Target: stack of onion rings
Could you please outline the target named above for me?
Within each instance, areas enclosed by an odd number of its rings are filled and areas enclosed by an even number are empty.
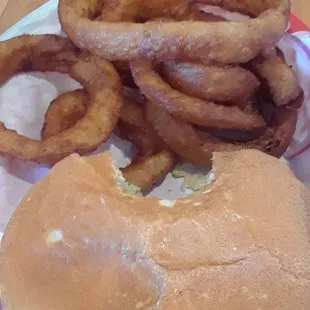
[[[243,148],[255,148],[277,157],[281,157],[288,147],[292,139],[296,126],[298,109],[303,101],[303,96],[299,86],[297,88],[298,92],[294,93],[290,92],[291,99],[286,105],[280,104],[281,100],[277,100],[276,104],[284,107],[274,108],[273,115],[265,118],[267,126],[258,138],[254,133],[254,141],[250,141],[246,143],[239,143],[237,137],[233,143],[231,143],[225,139],[219,139],[210,133],[202,140],[193,125],[199,125],[224,129],[250,131],[259,129],[259,125],[255,128],[256,124],[260,125],[260,123],[254,121],[255,117],[259,121],[258,115],[251,108],[251,113],[247,116],[241,114],[241,110],[237,107],[211,104],[201,102],[201,106],[196,108],[197,100],[175,90],[169,91],[170,86],[159,76],[154,69],[151,62],[141,61],[131,62],[132,71],[136,83],[150,101],[148,104],[148,118],[162,139],[183,159],[200,164],[209,164],[206,158],[211,156],[212,152],[224,150],[228,151]],[[275,72],[269,74],[270,88],[274,89],[278,88],[280,94],[285,94],[281,89],[285,90],[284,86],[278,87],[274,79],[276,76]],[[295,77],[295,75],[281,63],[279,68],[287,71],[290,75]],[[263,100],[259,100],[261,109],[264,109],[266,104]],[[241,121],[242,120],[251,121],[251,126]],[[182,86],[191,81],[184,79]],[[178,137],[173,137],[173,132],[178,132]],[[290,79],[287,84],[295,85]],[[206,114],[205,109],[210,109]],[[188,110],[191,114],[187,115]],[[194,91],[198,91],[197,87]],[[177,106],[181,106],[180,110]]]
[[[159,139],[152,127],[145,121],[143,108],[144,107],[125,96],[125,102],[121,109],[120,116],[118,123],[118,130],[120,137],[131,142],[138,148],[139,152],[130,165],[120,170],[128,183],[135,185],[143,191],[149,190],[154,184],[159,182],[165,175],[173,169],[177,162],[175,154],[168,149],[161,139]],[[49,139],[71,128],[82,119],[87,112],[90,102],[90,97],[85,90],[79,89],[77,90],[65,93],[56,98],[50,105],[45,115],[45,121],[41,133],[43,140]]]
[[[0,130],[0,153],[39,163],[52,164],[74,152],[85,154],[91,152],[108,139],[116,127],[121,138],[128,140],[140,150],[130,165],[122,170],[126,180],[146,191],[176,165],[176,157],[211,168],[213,151],[230,151],[242,148],[255,148],[277,157],[281,157],[288,147],[296,127],[298,110],[302,104],[303,94],[296,76],[276,46],[288,24],[290,9],[290,0],[160,0],[156,2],[139,0],[59,0],[59,16],[62,27],[69,39],[50,35],[40,36],[23,36],[0,43],[2,83],[19,71],[55,71],[68,74],[81,83],[84,89],[63,94],[52,102],[46,114],[42,134],[43,141],[36,141],[23,137],[1,125]],[[248,15],[235,21],[228,21],[226,16],[213,16],[206,8],[215,6],[240,14]],[[140,104],[124,95],[124,86],[133,88],[148,99]]]

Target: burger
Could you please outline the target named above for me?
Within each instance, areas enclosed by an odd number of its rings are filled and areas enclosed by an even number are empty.
[[[137,309],[158,310],[190,309],[197,310],[310,310],[310,247],[309,242],[310,222],[309,218],[310,192],[281,161],[254,150],[228,153],[215,153],[213,162],[215,175],[214,181],[196,193],[186,198],[173,201],[132,195],[130,188],[113,165],[110,155],[106,153],[86,158],[73,155],[58,163],[44,179],[34,186],[24,198],[11,219],[2,239],[0,258],[0,285],[3,310],[133,310]]]

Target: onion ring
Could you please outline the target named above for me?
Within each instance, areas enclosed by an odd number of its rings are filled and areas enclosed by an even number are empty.
[[[240,110],[238,107],[228,107],[204,101],[188,96],[173,89],[156,73],[150,61],[136,61],[130,63],[131,70],[135,81],[143,94],[150,100],[157,103],[163,103],[168,111],[177,118],[196,125],[219,128],[223,129],[227,128],[232,129],[243,129],[247,130],[256,129],[260,129],[264,127],[265,123],[262,117],[256,114],[249,114]]]
[[[257,78],[250,71],[238,66],[226,66],[222,67],[211,65],[207,66],[201,63],[193,62],[171,61],[162,62],[161,74],[171,87],[183,93],[203,100],[214,101],[222,103],[238,105],[247,101],[249,97],[253,95],[257,90],[260,84]],[[198,6],[192,6],[190,15],[188,18],[192,20],[217,21],[220,17],[200,11]],[[174,19],[157,19],[157,20],[174,22]]]
[[[299,96],[303,92],[298,82],[298,79],[294,71],[286,63],[284,56],[280,50],[272,49],[265,51],[251,62],[251,68],[260,78],[262,82],[262,89],[267,96],[268,99],[273,101],[276,105],[280,106],[288,104]],[[262,1],[251,2],[250,10],[246,9],[249,1],[226,1],[221,2],[224,9],[235,10],[247,15],[240,15],[240,17],[230,14],[221,14],[227,20],[241,20],[249,18],[249,15],[255,16],[262,5]],[[198,5],[198,9],[202,10],[205,12],[214,12],[218,11],[216,7],[206,6],[202,4]]]
[[[169,84],[173,88],[187,95],[195,97],[203,100],[223,102],[233,104],[243,102],[245,101],[256,92],[260,84],[257,78],[249,71],[237,66],[227,66],[223,67],[211,66],[207,66],[199,63],[174,61],[163,62],[163,67],[161,71],[162,76]]]
[[[0,129],[0,154],[9,155],[24,160],[47,164],[52,164],[75,152],[82,154],[88,153],[94,150],[109,138],[118,120],[123,101],[121,81],[113,66],[108,62],[95,56],[79,52],[67,39],[53,35],[24,35],[0,43],[1,59],[0,63],[1,73],[1,83],[17,72],[38,70],[43,71],[56,71],[68,74],[82,84],[90,95],[90,105],[85,116],[71,128],[49,139],[41,141],[32,140],[20,135],[15,131],[9,130],[1,122]]]
[[[301,96],[288,106],[280,107],[275,109],[271,124],[267,129],[264,134],[254,141],[243,143],[238,142],[232,143],[224,141],[209,134],[198,130],[193,126],[185,122],[176,119],[167,112],[164,106],[148,101],[146,110],[147,118],[154,128],[159,136],[183,159],[194,163],[203,165],[209,168],[212,166],[212,153],[220,151],[236,151],[242,149],[258,149],[272,156],[280,158],[284,154],[292,140],[292,138],[296,128],[298,111],[298,107],[304,96]]]
[[[59,96],[54,100],[51,103],[45,115],[45,121],[41,131],[41,135],[44,141],[70,128],[83,118],[86,113],[89,106],[90,97],[86,91],[82,89],[67,92]],[[121,109],[118,124],[118,134],[122,139],[127,140],[134,144],[139,149],[139,157],[144,157],[152,155],[162,150],[163,144],[149,124],[145,121],[143,107],[131,100],[125,96],[123,105]]]
[[[176,119],[168,113],[164,107],[159,104],[154,103],[150,101],[147,101],[146,106],[146,113],[147,121],[150,122],[157,133],[165,142],[174,151],[184,160],[197,164],[203,165],[209,168],[212,168],[212,150],[207,149],[206,147],[202,147],[204,143],[202,141],[198,136],[193,126],[182,121]]]
[[[286,105],[297,98],[302,92],[302,90],[299,84],[297,76],[293,70],[287,65],[284,58],[279,55],[280,51],[266,58],[262,56],[255,59],[250,62],[250,66],[253,70],[260,78],[262,81],[263,90],[267,95],[276,105],[281,106]]]
[[[155,154],[145,157],[136,157],[129,166],[122,169],[121,170],[124,177],[129,183],[138,186],[142,191],[146,191],[155,186],[155,184],[165,177],[167,173],[171,172],[174,168],[177,163],[177,159],[175,154],[168,150],[163,150]]]
[[[125,103],[121,110],[120,118],[118,124],[119,134],[121,138],[129,141],[135,145],[138,148],[140,157],[146,157],[154,154],[162,150],[164,144],[159,139],[153,128],[145,121],[144,111],[143,106],[125,97]]]
[[[102,0],[59,0],[59,17],[63,30],[78,48],[86,49],[109,60],[134,60],[144,58],[167,60],[177,59],[199,61],[208,64],[212,62],[220,64],[245,63],[254,58],[262,52],[275,46],[282,36],[288,24],[290,11],[290,0],[258,1],[259,5],[253,5],[253,1],[243,1],[242,5],[237,1],[220,1],[221,6],[249,13],[257,17],[241,22],[226,22],[210,23],[187,21],[175,23],[157,22],[142,23],[94,21],[90,20],[99,16],[102,8]],[[148,1],[129,1],[130,5],[138,4],[136,10],[136,18],[139,17],[140,5]],[[203,3],[214,5],[219,5],[219,0],[204,0]],[[163,11],[160,16],[150,13],[149,18],[163,17]],[[162,1],[157,1],[155,5],[161,7]]]
[[[125,103],[122,108],[120,118],[118,125],[121,138],[128,140],[134,144],[139,150],[139,155],[135,157],[129,165],[121,170],[124,177],[129,183],[138,186],[143,191],[149,190],[154,184],[154,183],[159,181],[169,172],[174,168],[177,162],[176,157],[158,136],[152,127],[145,120],[144,110],[143,106],[138,104],[131,100],[125,97]]]
[[[280,50],[272,49],[271,50],[267,50],[262,53],[251,62],[251,68],[257,76],[259,76],[262,82],[262,89],[268,99],[273,101],[276,105],[280,106],[288,104],[299,96],[303,92],[298,82],[298,79],[294,71],[286,63],[284,56]],[[233,10],[238,10],[236,11],[248,15],[240,15],[240,17],[230,14],[223,14],[225,12],[220,12],[217,7],[206,6],[202,4],[198,5],[198,9],[208,12],[222,13],[222,15],[226,20],[241,20],[249,18],[249,15],[255,16],[262,4],[262,1],[257,1],[253,3],[249,10],[246,9],[247,1],[221,1],[222,5],[224,9]]]

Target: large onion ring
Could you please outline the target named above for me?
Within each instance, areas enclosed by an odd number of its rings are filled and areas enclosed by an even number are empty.
[[[86,114],[82,119],[71,128],[44,141],[37,141],[22,136],[12,130],[8,130],[1,122],[0,131],[0,154],[9,155],[24,160],[47,164],[53,164],[66,156],[75,152],[83,154],[93,151],[103,142],[109,138],[118,120],[123,101],[122,86],[119,76],[114,68],[109,62],[94,56],[79,52],[67,39],[52,35],[39,35],[33,36],[25,35],[6,41],[0,42],[0,49],[1,59],[0,63],[1,77],[1,83],[17,72],[38,70],[43,71],[56,71],[68,74],[79,82],[90,95],[91,102]]]
[[[226,22],[210,23],[187,21],[175,23],[154,21],[146,23],[116,22],[91,21],[101,13],[103,0],[59,0],[59,15],[61,24],[64,31],[73,42],[80,48],[90,50],[94,53],[110,60],[131,60],[145,58],[168,60],[177,59],[199,61],[206,63],[215,62],[219,64],[244,63],[252,59],[262,52],[275,46],[282,36],[288,24],[290,8],[290,0],[257,1],[260,5],[253,5],[253,1],[243,1],[241,6],[238,1],[232,1],[231,5],[228,1],[220,1],[222,7],[228,6],[237,11],[246,11],[258,17],[241,22]],[[219,5],[219,0],[204,0],[203,3],[214,5]],[[137,10],[143,1],[131,1],[132,5],[138,3]],[[163,17],[152,14],[150,18]],[[139,11],[135,12],[139,18]]]
[[[281,106],[288,104],[293,100],[295,100],[302,92],[297,76],[291,67],[287,65],[283,56],[280,51],[278,51],[266,57],[262,56],[256,58],[250,62],[250,65],[262,82],[263,91],[265,91],[267,95],[276,105]]]
[[[247,130],[263,128],[265,125],[263,118],[257,114],[249,114],[241,110],[237,107],[229,107],[220,105],[210,102],[203,101],[196,98],[190,97],[182,93],[171,88],[155,71],[151,62],[149,61],[135,61],[130,63],[131,68],[134,79],[143,94],[151,101],[163,103],[168,111],[177,118],[192,124],[210,127],[237,129],[243,129]]]

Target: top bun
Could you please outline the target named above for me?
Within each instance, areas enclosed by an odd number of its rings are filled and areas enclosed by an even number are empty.
[[[193,309],[198,310],[285,310],[310,310],[310,274],[309,219],[310,193],[280,161],[257,151],[247,151],[232,153],[215,153],[216,180],[211,186],[186,199],[174,201],[164,201],[154,198],[126,196],[116,184],[117,175],[109,155],[105,154],[87,159],[74,155],[57,164],[48,175],[28,193],[14,214],[4,235],[1,247],[0,278],[2,299],[4,310],[94,310],[98,309],[117,310],[154,309],[167,310]]]

